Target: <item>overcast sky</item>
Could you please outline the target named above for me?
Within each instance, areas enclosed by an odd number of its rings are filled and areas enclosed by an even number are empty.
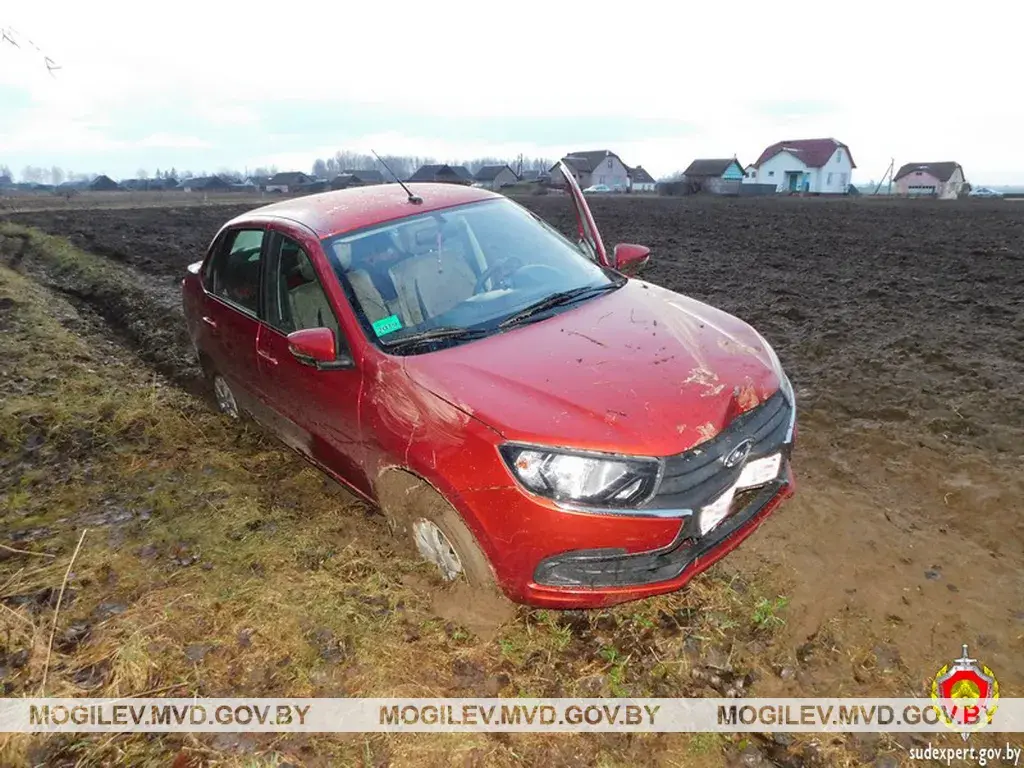
[[[266,166],[309,171],[313,160],[344,149],[455,158],[526,155],[557,158],[572,150],[608,148],[659,176],[684,168],[694,158],[736,156],[746,165],[777,140],[832,136],[850,145],[858,183],[880,178],[890,162],[957,160],[973,184],[1024,183],[1024,102],[1020,82],[1024,5],[1016,0],[953,2],[692,2],[466,2],[456,1],[311,3],[298,0],[269,4],[179,0],[169,3],[69,2],[17,2],[0,6],[0,27],[11,26],[62,67],[51,76],[33,50],[0,45],[0,161],[19,173],[27,164],[132,177],[139,168],[210,170]]]

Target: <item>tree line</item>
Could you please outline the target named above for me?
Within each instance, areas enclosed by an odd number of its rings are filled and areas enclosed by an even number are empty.
[[[554,165],[554,161],[544,158],[527,157],[522,155],[514,158],[482,157],[466,160],[449,159],[445,160],[424,156],[384,155],[381,160],[402,180],[409,178],[422,165],[435,164],[462,165],[475,174],[482,166],[493,165],[507,165],[519,175],[528,170],[548,170]],[[380,170],[386,177],[390,175],[374,155],[350,151],[337,151],[333,157],[316,159],[311,168],[312,175],[319,178],[330,179],[347,170]]]
[[[403,180],[409,178],[421,165],[442,163],[464,166],[474,174],[485,165],[507,165],[518,174],[531,170],[548,170],[555,164],[551,159],[520,156],[515,158],[481,157],[468,160],[441,160],[426,156],[386,155],[382,158],[389,168]],[[349,151],[337,151],[333,157],[316,159],[310,168],[312,176],[329,180],[346,170],[378,170],[387,178],[391,177],[386,168],[372,155]],[[7,164],[0,164],[0,175],[25,183],[57,186],[65,182],[90,182],[100,174],[79,172],[59,167],[25,166],[17,177]],[[226,181],[241,182],[248,178],[267,178],[284,169],[273,165],[241,170],[221,166],[215,173]],[[142,179],[184,180],[212,175],[204,169],[194,173],[191,169],[180,170],[173,167],[169,169],[151,171],[140,167],[133,178]]]

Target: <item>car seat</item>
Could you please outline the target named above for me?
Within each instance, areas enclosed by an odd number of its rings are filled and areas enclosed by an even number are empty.
[[[296,330],[320,327],[330,328],[338,336],[339,328],[336,318],[325,293],[318,280],[312,264],[304,254],[298,258],[298,271],[304,282],[300,285],[289,290],[288,295],[289,306],[293,325]]]

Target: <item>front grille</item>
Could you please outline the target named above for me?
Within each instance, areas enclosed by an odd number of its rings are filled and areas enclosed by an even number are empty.
[[[572,551],[549,557],[538,564],[534,574],[535,583],[551,586],[591,588],[644,585],[670,580],[682,574],[685,569],[710,552],[757,517],[788,484],[785,479],[776,479],[766,485],[737,494],[729,513],[718,525],[702,537],[699,532],[697,515],[689,515],[672,543],[661,549],[629,554],[622,549],[610,548]],[[786,478],[787,466],[784,463],[780,476]]]
[[[780,452],[788,453],[787,439],[793,416],[793,406],[779,390],[764,402],[737,417],[721,432],[713,438],[685,452],[666,459],[663,477],[656,496],[640,509],[665,509],[696,510],[713,500],[737,481],[743,468],[743,463],[731,468],[725,466],[723,460],[743,441],[749,439],[753,442],[748,461]]]

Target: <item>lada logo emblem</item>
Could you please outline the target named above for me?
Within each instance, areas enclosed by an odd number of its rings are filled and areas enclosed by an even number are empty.
[[[753,443],[751,439],[746,439],[741,442],[726,455],[723,460],[723,464],[728,468],[733,468],[745,462],[749,455],[752,449]]]

